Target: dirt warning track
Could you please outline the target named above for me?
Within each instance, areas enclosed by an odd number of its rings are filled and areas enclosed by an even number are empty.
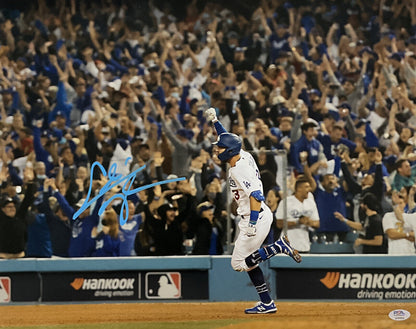
[[[416,307],[415,303],[340,302],[277,302],[278,311],[274,314],[248,315],[244,314],[244,308],[252,306],[252,302],[227,302],[225,303],[162,303],[86,304],[46,305],[0,306],[0,327],[9,328],[15,326],[72,324],[93,323],[153,322],[166,322],[203,321],[226,319],[247,319],[251,322],[228,325],[222,328],[236,328],[249,329],[257,328],[266,329],[270,328],[301,329],[350,329],[354,328],[371,329],[416,328]],[[388,316],[391,310],[402,309],[411,312],[411,317],[404,321],[393,321]]]

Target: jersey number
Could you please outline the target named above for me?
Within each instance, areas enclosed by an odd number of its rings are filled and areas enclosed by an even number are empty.
[[[232,190],[232,191],[234,194],[234,196],[235,200],[239,200],[240,197],[239,192],[236,188],[236,190]]]

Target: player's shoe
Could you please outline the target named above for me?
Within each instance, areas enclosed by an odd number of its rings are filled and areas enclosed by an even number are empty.
[[[254,307],[246,309],[245,312],[247,314],[251,314],[276,313],[277,309],[273,301],[272,301],[268,304],[266,304],[260,301]]]
[[[301,256],[297,250],[292,247],[291,246],[287,237],[285,235],[278,240],[277,239],[276,244],[280,246],[282,251],[282,253],[284,253],[291,257],[292,258],[298,263],[300,263],[302,259]]]

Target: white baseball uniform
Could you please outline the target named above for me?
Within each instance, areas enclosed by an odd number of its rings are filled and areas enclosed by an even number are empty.
[[[237,213],[242,217],[239,226],[240,231],[236,240],[231,262],[233,269],[237,271],[245,271],[249,269],[245,262],[245,258],[260,248],[263,242],[269,233],[273,218],[272,212],[266,204],[262,201],[258,219],[256,225],[256,235],[251,237],[246,236],[246,231],[250,218],[250,196],[253,191],[260,191],[263,195],[263,186],[260,178],[260,174],[254,158],[247,152],[241,149],[240,154],[241,158],[236,162],[235,166],[230,168],[229,173],[229,185],[234,198],[238,206]]]

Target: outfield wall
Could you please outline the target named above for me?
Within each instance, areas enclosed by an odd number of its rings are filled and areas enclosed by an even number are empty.
[[[107,258],[51,259],[34,259],[0,260],[0,303],[21,302],[59,302],[82,301],[130,301],[187,300],[228,301],[257,300],[257,294],[246,273],[234,272],[230,265],[230,256],[187,256],[185,257],[129,257]],[[277,256],[262,264],[263,271],[273,297],[279,299],[291,299],[384,300],[416,300],[416,256],[378,256],[338,255],[304,255],[302,263],[298,264],[286,256]]]

